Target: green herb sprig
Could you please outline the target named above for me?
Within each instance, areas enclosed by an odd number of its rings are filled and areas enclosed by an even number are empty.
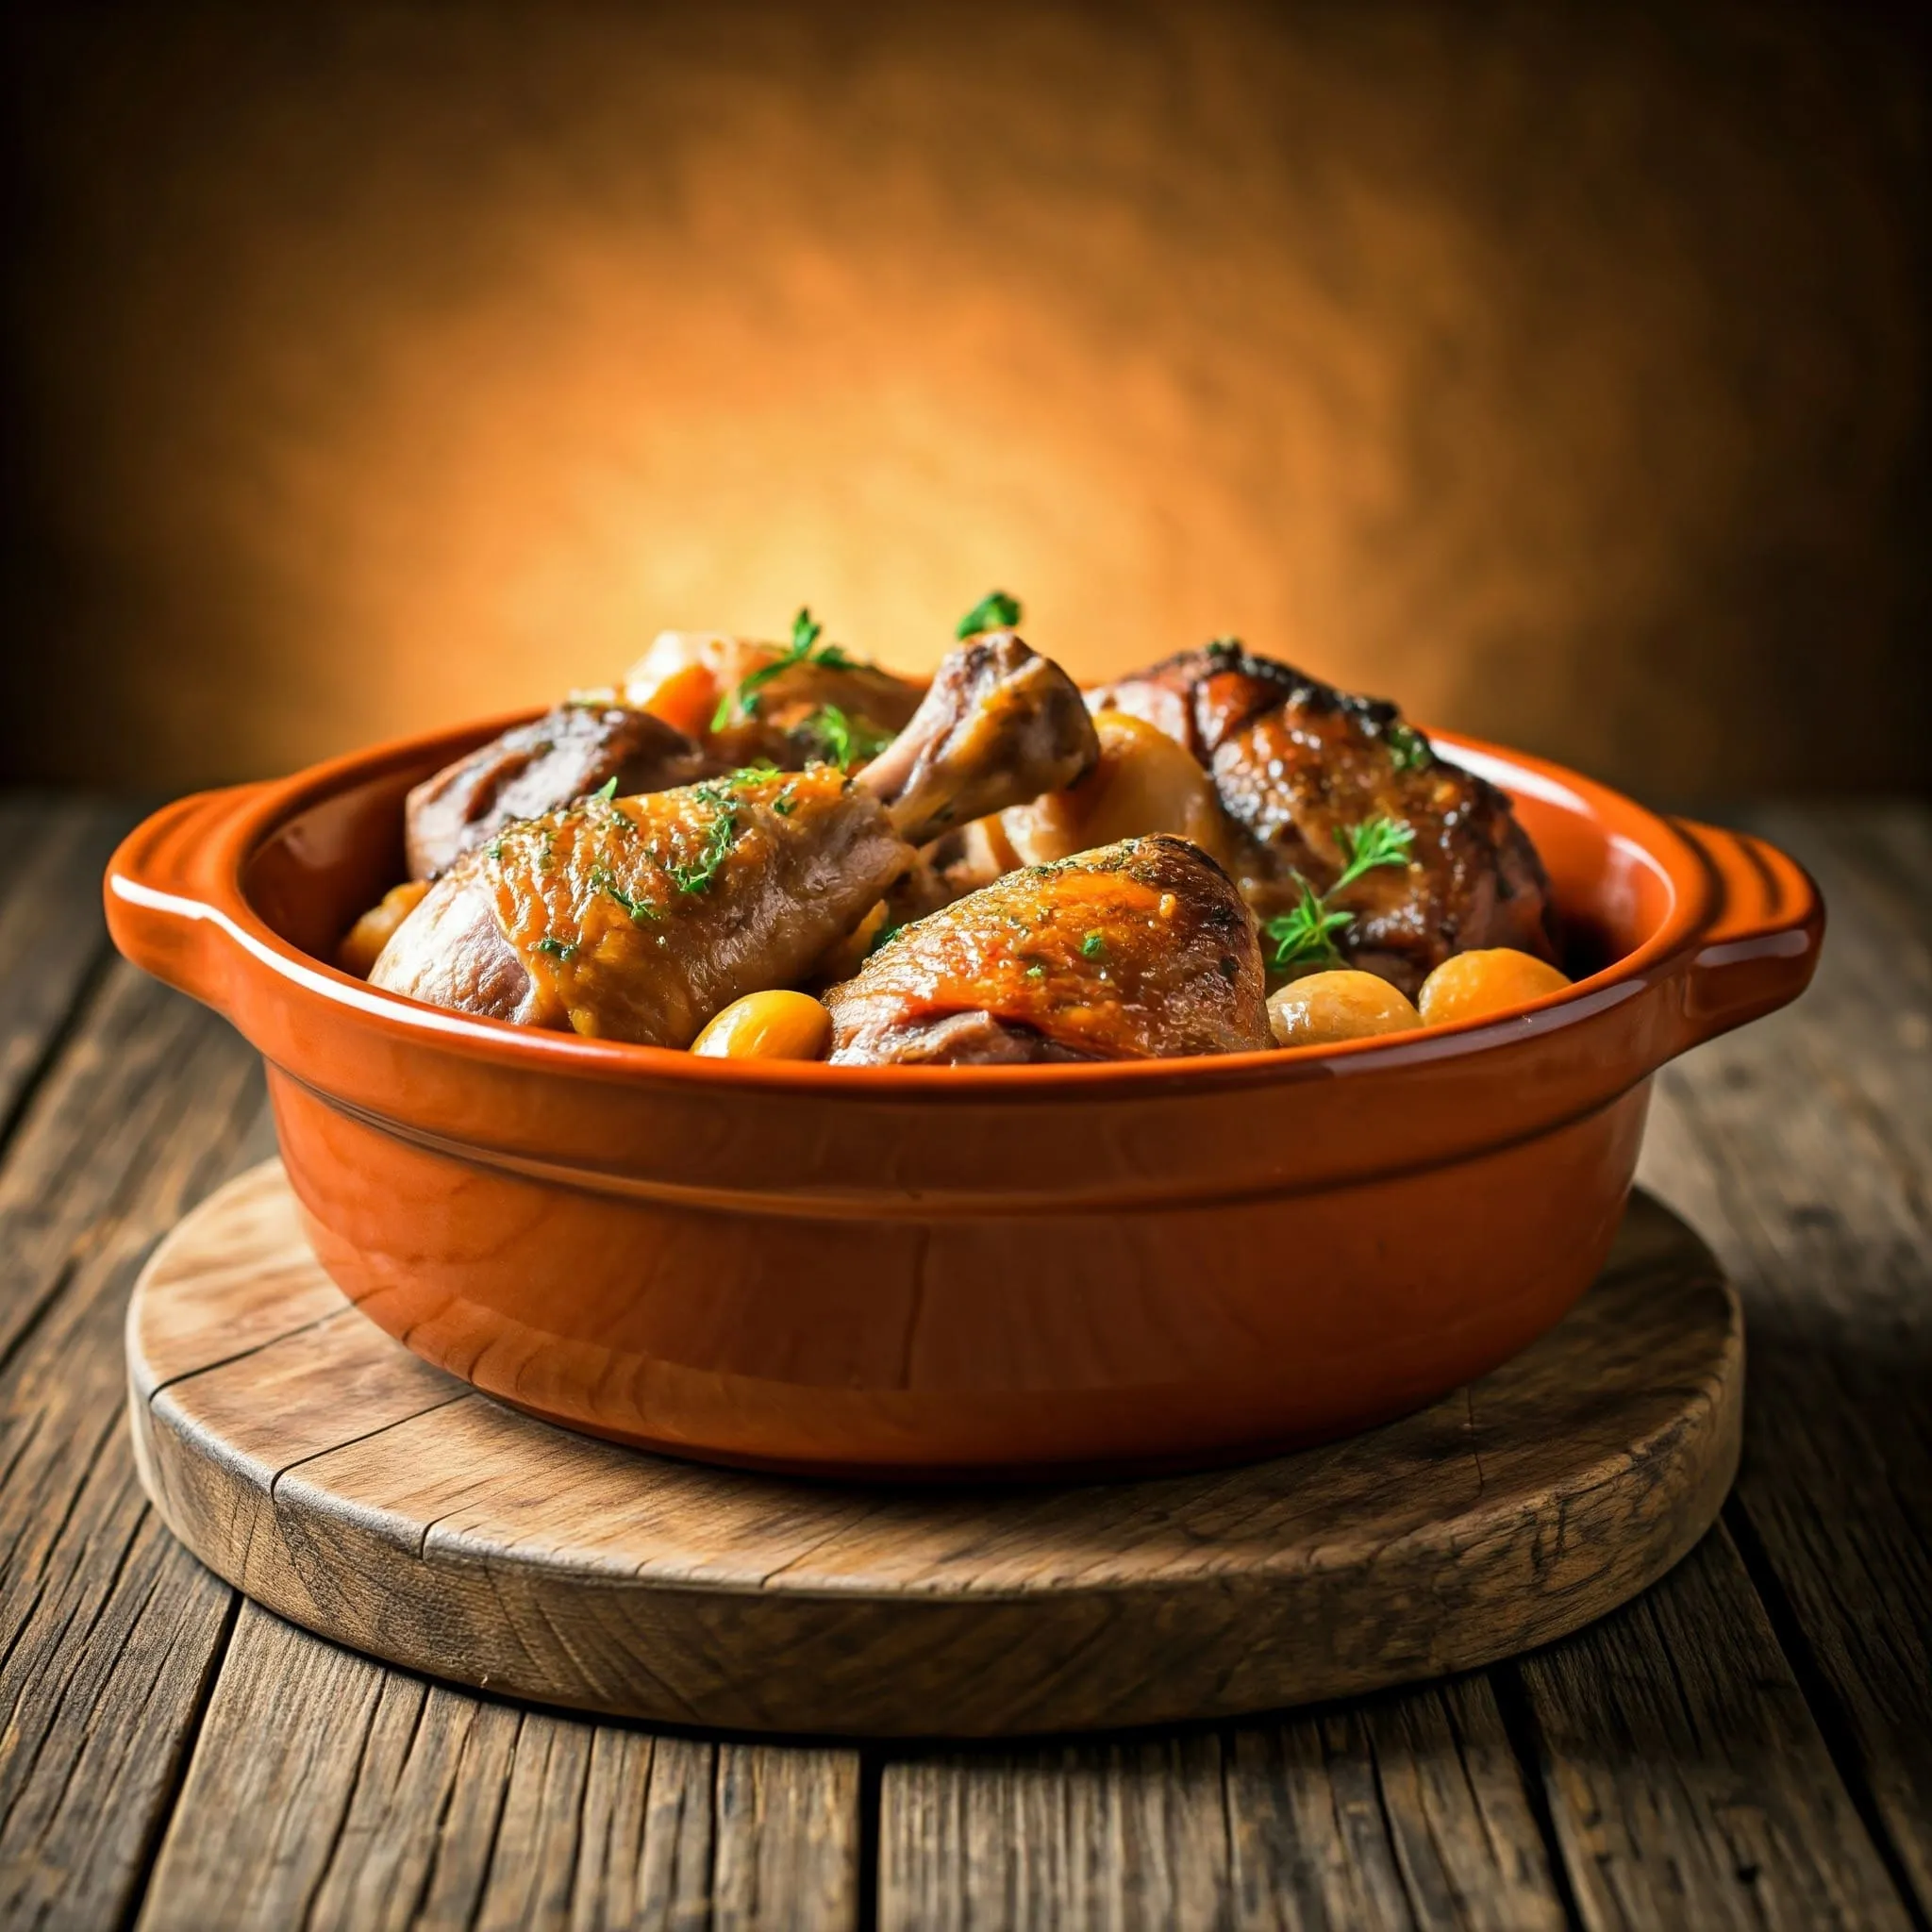
[[[738,769],[723,781],[734,792],[745,792],[784,775],[780,768],[769,759],[758,759],[750,765]],[[789,818],[797,808],[797,782],[795,777],[788,780],[768,802],[772,810],[779,816]]]
[[[693,788],[697,796],[715,810],[705,845],[696,861],[691,864],[667,863],[665,870],[680,892],[695,895],[710,889],[723,867],[737,835],[739,824],[737,806],[726,793],[708,783]]]
[[[1334,936],[1353,924],[1353,913],[1333,908],[1328,902],[1371,870],[1410,862],[1415,832],[1406,823],[1378,815],[1356,826],[1340,828],[1338,838],[1344,862],[1341,872],[1324,891],[1317,893],[1307,879],[1296,874],[1297,902],[1289,911],[1270,919],[1262,929],[1275,948],[1274,964],[1277,970],[1332,966],[1341,962]]]
[[[801,607],[793,621],[791,643],[780,657],[751,671],[720,700],[709,725],[713,733],[725,729],[735,715],[748,719],[756,715],[758,691],[784,672],[801,663],[813,663],[835,671],[855,669],[855,660],[837,644],[818,644],[824,626],[811,617],[808,608]]]
[[[661,916],[656,908],[648,901],[631,894],[622,887],[608,867],[599,864],[591,869],[588,877],[591,890],[603,892],[620,906],[635,924],[658,922]]]
[[[835,765],[841,773],[850,771],[855,762],[863,764],[878,755],[890,741],[890,735],[879,730],[864,718],[850,716],[837,705],[825,704],[793,731],[826,761]]]
[[[1018,600],[1000,590],[990,592],[960,619],[956,628],[956,637],[962,641],[990,631],[1014,628],[1021,621],[1022,608]]]

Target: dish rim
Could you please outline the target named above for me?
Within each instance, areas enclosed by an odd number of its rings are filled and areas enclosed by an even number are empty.
[[[852,1065],[698,1057],[684,1049],[597,1040],[443,1008],[374,987],[277,935],[251,903],[243,877],[250,861],[288,822],[348,791],[468,747],[543,713],[527,708],[502,716],[389,740],[321,761],[285,776],[189,795],[137,827],[110,864],[105,889],[135,908],[217,925],[227,940],[286,984],[397,1039],[528,1072],[549,1071],[599,1081],[699,1083],[720,1090],[987,1099],[1002,1095],[1081,1094],[1099,1085],[1164,1089],[1265,1085],[1324,1077],[1354,1077],[1468,1057],[1549,1036],[1641,995],[1686,964],[1721,897],[1710,861],[1677,825],[1614,789],[1549,760],[1453,731],[1423,727],[1452,759],[1514,795],[1525,793],[1576,812],[1657,875],[1671,900],[1655,931],[1623,957],[1573,984],[1506,1012],[1340,1043],[1213,1055],[1030,1065],[966,1066]],[[137,878],[138,862],[123,863],[129,847],[169,812],[229,804],[214,827],[210,896],[199,898]]]

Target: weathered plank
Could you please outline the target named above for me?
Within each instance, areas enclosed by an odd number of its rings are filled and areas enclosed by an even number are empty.
[[[482,1927],[838,1926],[858,1923],[860,1826],[858,1760],[853,1752],[691,1741],[481,1700],[408,1675],[317,1640],[249,1605],[243,1607],[139,1923],[154,1932],[235,1922],[364,1928],[458,1924]]]
[[[229,1614],[231,1593],[175,1544],[149,1508],[135,1476],[123,1413],[122,1312],[144,1250],[207,1190],[259,1152],[267,1137],[258,1066],[228,1028],[176,996],[117,966],[34,1099],[0,1171],[0,1279],[16,1348],[0,1377],[0,1921],[111,1923],[125,1913],[162,1825]]]
[[[210,1688],[230,1595],[183,1557],[144,1511],[92,1375],[118,1357],[111,1316],[139,1248],[238,1154],[235,1124],[258,1104],[248,1055],[214,1022],[26,924],[57,900],[17,891],[31,842],[0,864],[0,949],[91,1001],[74,1039],[57,996],[0,1035],[0,1113],[28,1098],[0,1191],[0,1921],[108,1923],[125,1918],[164,1821],[204,1695],[213,1698],[189,1795],[202,1827],[246,1810],[228,1877],[175,1844],[147,1901],[151,1923],[220,1922],[299,1895],[317,1924],[611,1924],[852,1921],[859,1907],[857,1758],[672,1739],[476,1700],[331,1650],[247,1609],[231,1670]],[[1753,1391],[1737,1522],[1775,1612],[1768,1623],[1729,1544],[1714,1541],[1641,1605],[1523,1667],[1520,1697],[1568,1883],[1586,1924],[1899,1924],[1881,1850],[1928,1900],[1932,1674],[1925,1175],[1932,1161],[1931,819],[1909,811],[1760,822],[1821,874],[1834,916],[1818,988],[1794,1011],[1706,1050],[1661,1081],[1646,1178],[1712,1240],[1751,1303]],[[908,1757],[884,1774],[878,1901],[883,1923],[1554,1924],[1561,1909],[1484,1680],[1278,1724],[1081,1750]],[[1834,1746],[1882,1837],[1875,1852],[1824,1748]],[[1822,1739],[1800,1690],[1824,1702]]]
[[[1550,1813],[1586,1926],[1632,1926],[1907,1928],[1909,1917],[1840,1777],[1727,1534],[1720,1527],[1664,1583],[1602,1623],[1518,1664],[1541,1757]]]
[[[1791,848],[1821,878],[1832,924],[1814,988],[1793,1009],[1694,1054],[1661,1079],[1644,1174],[1711,1239],[1747,1303],[1751,1361],[1745,1457],[1736,1504],[1740,1532],[1834,1741],[1888,1851],[1926,1913],[1932,1913],[1932,818],[1917,808],[1764,815],[1757,827]]]
[[[7,992],[0,1004],[0,1139],[73,1013],[76,998],[106,955],[107,936],[101,909],[100,882],[108,858],[136,815],[125,805],[0,793],[0,985]]]
[[[1559,1927],[1565,1923],[1529,1798],[1487,1681],[1477,1676],[1281,1723],[1103,1745],[925,1756],[888,1763],[881,1780],[879,1922],[886,1928],[1072,1925],[1429,1926]]]

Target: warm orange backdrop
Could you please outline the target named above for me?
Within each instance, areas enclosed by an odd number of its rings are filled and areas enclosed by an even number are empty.
[[[12,291],[9,681],[0,751],[11,770],[175,787],[287,767],[360,741],[607,679],[662,625],[775,631],[808,599],[839,637],[908,666],[930,661],[956,612],[995,582],[1025,597],[1031,640],[1091,675],[1228,630],[1445,722],[1532,745],[1669,797],[1785,784],[1902,784],[1920,774],[1924,703],[1924,260],[1913,216],[1924,175],[1923,68],[1874,14],[1436,8],[441,8],[26,9],[7,27],[21,85],[9,183],[23,236]]]

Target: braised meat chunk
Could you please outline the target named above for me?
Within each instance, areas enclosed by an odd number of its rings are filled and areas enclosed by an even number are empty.
[[[523,1024],[658,1045],[686,1047],[713,1014],[743,994],[793,984],[918,861],[917,846],[956,817],[1003,808],[1042,788],[1074,782],[1097,755],[1092,726],[1071,679],[1013,637],[979,641],[949,658],[899,741],[857,778],[823,762],[792,774],[763,767],[645,796],[584,798],[562,810],[508,824],[453,865],[396,930],[375,965],[371,983],[432,1003]]]
[[[1024,868],[901,930],[875,952],[855,977],[825,995],[834,1022],[832,1060],[844,1063],[972,1064],[1136,1058],[1256,1050],[1270,1045],[1261,958],[1253,919],[1227,875],[1200,849],[1176,837],[1133,839],[1058,862]]]
[[[1348,962],[1378,973],[1413,997],[1429,972],[1451,955],[1472,948],[1511,947],[1554,961],[1557,937],[1548,882],[1534,847],[1497,788],[1441,756],[1390,703],[1346,694],[1289,666],[1224,641],[1182,655],[1088,695],[1091,708],[1141,717],[1187,746],[1208,771],[1235,836],[1234,866],[1244,895],[1264,921],[1304,904],[1307,891],[1325,894],[1343,876],[1361,830],[1382,821],[1407,829],[1406,862],[1363,870],[1325,903],[1354,917],[1332,942]]]
[[[618,792],[632,795],[687,785],[724,769],[682,732],[644,711],[619,704],[566,703],[528,724],[513,727],[411,790],[405,809],[407,858],[412,879],[431,879],[512,820],[535,817],[595,792],[614,780]]]

